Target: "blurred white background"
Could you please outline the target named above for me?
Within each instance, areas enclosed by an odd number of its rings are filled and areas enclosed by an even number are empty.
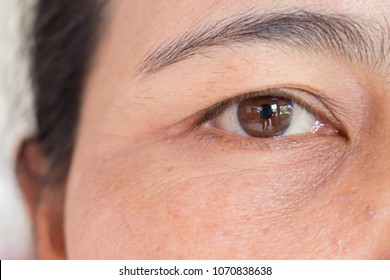
[[[17,186],[14,174],[14,162],[17,146],[21,139],[32,132],[34,127],[31,102],[31,91],[28,79],[28,43],[26,35],[28,31],[26,27],[31,27],[32,9],[34,0],[0,0],[0,259],[14,259],[33,258],[30,227],[27,214],[21,199],[21,195]]]

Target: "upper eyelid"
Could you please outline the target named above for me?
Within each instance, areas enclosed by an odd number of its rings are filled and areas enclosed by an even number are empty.
[[[334,115],[322,98],[308,91],[302,89],[290,87],[274,87],[272,88],[244,93],[228,99],[226,99],[207,108],[197,113],[198,116],[191,129],[195,129],[208,121],[213,119],[219,116],[227,109],[245,99],[264,96],[271,96],[289,99],[324,121],[329,122],[342,132],[342,128],[338,119]]]

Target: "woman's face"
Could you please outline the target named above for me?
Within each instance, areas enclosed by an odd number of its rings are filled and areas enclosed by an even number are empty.
[[[66,187],[65,214],[65,244],[68,258],[161,259],[225,259],[390,258],[390,136],[390,3],[386,1],[290,1],[245,0],[237,1],[150,1],[138,0],[130,1],[110,0],[104,31],[86,85],[75,151]]]

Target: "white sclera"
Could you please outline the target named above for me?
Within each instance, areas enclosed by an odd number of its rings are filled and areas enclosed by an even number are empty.
[[[297,134],[301,134],[313,132],[313,128],[318,122],[314,115],[309,112],[305,109],[296,103],[292,103],[293,108],[291,121],[289,126],[280,136],[292,135]],[[215,118],[212,122],[212,126],[225,131],[236,134],[245,136],[250,137],[243,129],[239,121],[237,113],[238,109],[238,104],[235,104],[227,109],[219,116]]]
[[[293,112],[291,121],[289,126],[287,129],[282,135],[290,135],[307,133],[311,132],[314,125],[316,124],[317,120],[312,114],[302,107],[295,103],[293,103]]]

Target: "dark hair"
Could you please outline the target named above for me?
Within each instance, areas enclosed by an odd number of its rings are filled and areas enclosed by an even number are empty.
[[[34,20],[31,32],[32,41],[31,56],[31,78],[33,87],[35,112],[37,127],[36,135],[24,141],[20,147],[17,162],[17,173],[25,198],[28,203],[30,213],[34,217],[43,199],[51,205],[50,210],[47,214],[50,222],[48,229],[50,246],[54,249],[56,255],[50,256],[57,258],[66,258],[63,225],[63,208],[65,193],[65,181],[68,174],[75,143],[84,86],[94,51],[96,47],[103,20],[103,9],[107,0],[37,0]],[[48,190],[49,186],[55,187],[55,191]]]
[[[48,0],[39,0],[36,9],[36,16],[33,26],[32,34],[33,40],[31,70],[31,75],[34,91],[35,112],[37,124],[37,131],[36,138],[43,154],[49,161],[49,176],[45,179],[59,183],[63,183],[68,173],[76,136],[83,89],[88,70],[98,37],[102,20],[102,11],[105,0],[62,0],[58,1]]]

